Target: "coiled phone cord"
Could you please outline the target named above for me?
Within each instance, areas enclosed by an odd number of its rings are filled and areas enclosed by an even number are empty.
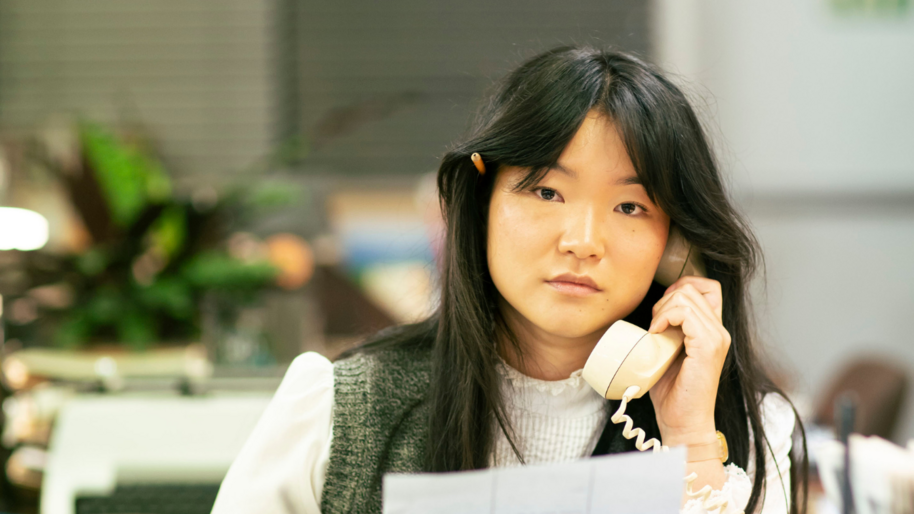
[[[663,446],[659,440],[654,438],[645,441],[646,434],[642,428],[633,428],[633,421],[631,417],[625,414],[627,403],[640,391],[640,387],[636,385],[632,385],[627,388],[623,394],[619,407],[614,414],[610,418],[613,423],[618,424],[624,421],[623,436],[629,440],[636,436],[635,446],[640,451],[645,451],[652,448],[654,452],[665,451],[669,451],[669,446]]]
[[[654,452],[669,451],[669,446],[663,446],[658,439],[652,438],[645,441],[646,434],[642,428],[635,428],[632,418],[625,414],[627,403],[640,392],[640,386],[633,385],[627,388],[623,394],[620,405],[610,419],[614,424],[625,423],[622,433],[625,438],[629,439],[636,438],[635,445],[639,451],[645,451],[652,448]],[[685,477],[686,486],[686,494],[691,498],[700,499],[703,507],[709,511],[716,510],[720,513],[725,511],[729,501],[722,497],[710,498],[712,491],[711,485],[706,485],[697,492],[692,492],[692,484],[699,476],[694,472]]]

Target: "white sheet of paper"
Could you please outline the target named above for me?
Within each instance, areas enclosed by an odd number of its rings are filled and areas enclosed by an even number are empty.
[[[605,512],[651,514],[669,514],[678,512],[683,494],[686,452],[684,448],[676,448],[668,452],[654,453],[631,453],[586,459],[572,462],[467,472],[432,474],[388,474],[383,479],[383,514],[415,514],[433,512],[437,514],[593,514]]]

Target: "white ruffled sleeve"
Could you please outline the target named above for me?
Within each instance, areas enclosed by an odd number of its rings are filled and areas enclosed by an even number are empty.
[[[790,467],[789,453],[792,445],[792,436],[795,424],[795,415],[789,403],[778,394],[767,394],[761,405],[762,422],[771,447],[766,452],[766,465],[765,490],[760,501],[762,514],[786,514],[789,510],[790,485],[789,481]],[[732,463],[725,467],[727,480],[721,490],[716,490],[711,493],[710,499],[727,499],[727,508],[722,514],[735,514],[743,511],[748,503],[755,475],[754,450],[750,445],[748,467],[745,471]],[[690,499],[680,512],[683,514],[703,514],[707,512],[699,499]],[[749,434],[751,440],[752,434],[751,427]]]
[[[271,513],[320,514],[320,499],[328,463],[332,430],[333,380],[333,366],[325,357],[313,352],[308,352],[297,357],[291,364],[280,386],[224,478],[214,505],[212,514]]]

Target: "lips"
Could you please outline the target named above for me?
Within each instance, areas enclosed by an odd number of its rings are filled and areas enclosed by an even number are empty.
[[[567,273],[555,277],[546,281],[550,285],[560,292],[575,296],[582,296],[595,293],[603,290],[598,287],[595,281],[586,275],[575,275]]]

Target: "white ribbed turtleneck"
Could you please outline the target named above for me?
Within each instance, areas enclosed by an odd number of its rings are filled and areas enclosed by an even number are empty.
[[[513,439],[527,464],[568,461],[588,456],[592,453],[608,417],[605,408],[606,401],[582,379],[582,370],[574,371],[567,380],[549,381],[532,378],[513,368],[502,360],[498,368],[502,378],[501,389],[514,433]],[[502,430],[496,428],[495,450],[491,458],[491,465],[499,467],[521,465]]]

